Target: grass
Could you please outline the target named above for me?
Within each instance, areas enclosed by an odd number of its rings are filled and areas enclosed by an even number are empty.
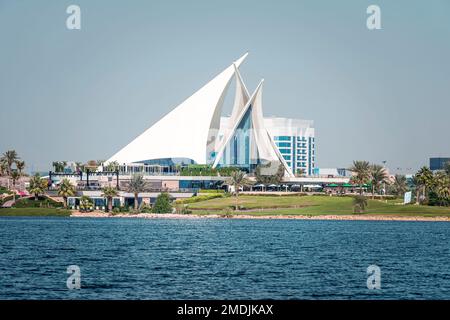
[[[0,208],[0,216],[54,216],[58,216],[63,217],[70,216],[71,211],[69,210],[57,208]]]
[[[19,208],[46,208],[50,207],[55,208],[62,208],[63,204],[52,199],[45,197],[38,197],[38,198],[37,202],[32,196],[32,198],[28,198],[18,199],[14,205],[14,207]]]
[[[353,201],[352,197],[308,196],[301,196],[297,197],[287,196],[263,196],[265,197],[243,195],[239,197],[239,206],[246,209],[236,212],[232,214],[265,215],[347,215],[353,214]],[[402,205],[400,200],[394,201],[386,201],[374,200],[368,199],[368,207],[364,214],[377,215],[404,216],[422,216],[426,217],[441,216],[450,216],[450,207],[445,207],[406,205]],[[189,209],[193,210],[194,214],[217,214],[230,208],[234,208],[235,202],[235,197],[208,200],[189,205]]]

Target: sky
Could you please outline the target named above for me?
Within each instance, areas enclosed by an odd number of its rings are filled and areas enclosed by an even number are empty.
[[[316,131],[317,163],[319,167],[350,167],[352,160],[384,161],[393,172],[406,173],[428,164],[430,156],[450,156],[450,0],[387,1],[375,0],[317,1],[211,0],[117,1],[105,0],[51,1],[0,0],[0,153],[14,148],[27,163],[29,171],[46,171],[54,160],[81,161],[107,159],[214,77],[248,50],[249,55],[240,70],[251,92],[264,77],[263,111],[265,115],[314,120]],[[73,3],[81,8],[81,30],[68,30],[66,8]],[[366,8],[373,3],[381,8],[381,30],[368,30]],[[225,112],[232,108],[226,105]]]

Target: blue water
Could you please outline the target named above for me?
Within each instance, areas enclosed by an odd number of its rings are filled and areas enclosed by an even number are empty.
[[[441,222],[324,221],[197,219],[176,220],[162,219],[24,218],[0,217],[0,299],[311,299],[450,299],[450,223]],[[369,290],[366,285],[367,277],[366,268],[373,263],[381,268],[381,290]],[[78,265],[81,270],[81,290],[69,290],[66,284],[67,276],[66,270],[69,265]]]

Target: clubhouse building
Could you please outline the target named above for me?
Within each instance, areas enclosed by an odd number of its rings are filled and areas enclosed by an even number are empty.
[[[107,160],[104,164],[114,163],[118,165],[122,174],[142,173],[148,175],[171,175],[178,167],[197,164],[210,166],[216,168],[233,166],[250,173],[254,172],[258,164],[269,174],[274,174],[282,165],[285,177],[294,177],[298,175],[313,175],[316,161],[314,128],[312,121],[263,116],[262,99],[263,79],[251,94],[247,88],[238,69],[249,54],[245,54],[169,113]],[[235,83],[234,103],[230,116],[222,116],[222,109],[226,94],[233,79]]]

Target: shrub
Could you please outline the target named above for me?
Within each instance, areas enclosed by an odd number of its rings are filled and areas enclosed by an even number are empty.
[[[231,218],[233,216],[232,209],[230,208],[227,208],[223,209],[220,215],[221,218]]]
[[[140,208],[140,212],[143,213],[150,213],[152,212],[152,208],[149,204],[143,203]]]
[[[91,198],[83,195],[83,196],[80,197],[80,211],[82,212],[93,211],[93,202]]]
[[[198,192],[198,193],[203,194],[205,193],[210,194],[224,194],[225,192],[225,190],[221,189],[200,189]]]
[[[191,214],[192,212],[193,211],[189,210],[187,205],[178,203],[175,206],[176,213],[179,214]]]
[[[153,213],[168,213],[172,212],[172,207],[170,203],[170,197],[168,193],[166,192],[162,192],[164,193],[159,194],[156,200],[152,210]]]

